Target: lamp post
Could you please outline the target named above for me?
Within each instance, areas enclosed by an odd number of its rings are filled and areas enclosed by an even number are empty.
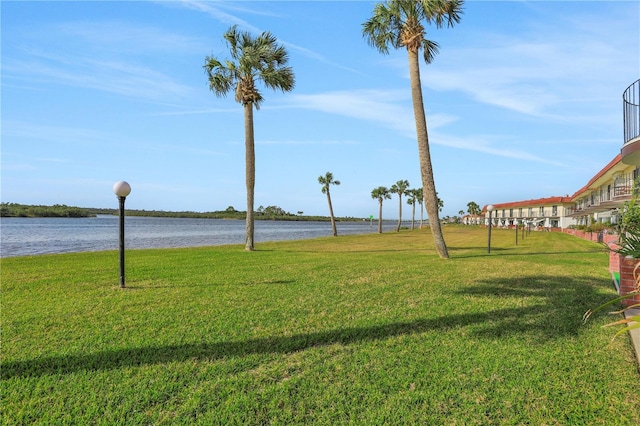
[[[487,211],[489,212],[489,216],[488,235],[488,253],[490,253],[491,247],[491,238],[492,218],[492,212],[494,208],[495,207],[491,204],[487,206]]]
[[[515,221],[514,219],[515,225],[515,244],[517,247],[518,243],[518,223],[517,218]]]
[[[124,231],[124,210],[125,200],[131,191],[130,185],[124,181],[117,181],[113,187],[113,191],[118,198],[119,202],[119,244],[120,266],[120,288],[125,288],[125,242]]]

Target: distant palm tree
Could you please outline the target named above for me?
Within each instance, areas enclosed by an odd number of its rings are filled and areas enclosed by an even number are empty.
[[[421,175],[429,221],[437,252],[441,258],[449,258],[438,215],[438,203],[429,148],[429,141],[421,85],[418,54],[422,48],[425,63],[431,63],[438,50],[438,44],[425,38],[426,32],[422,22],[433,24],[438,28],[446,24],[451,27],[461,19],[463,0],[388,0],[375,5],[372,17],[363,24],[363,33],[369,44],[377,49],[380,53],[388,54],[390,48],[397,49],[406,48],[408,53],[410,82],[418,146]]]
[[[396,232],[399,232],[401,226],[402,218],[402,196],[405,191],[409,188],[409,182],[406,180],[400,180],[391,186],[389,193],[398,194],[399,198],[399,218],[397,227]]]
[[[409,189],[404,192],[408,196],[407,200],[407,204],[411,205],[412,207],[412,213],[411,230],[415,230],[415,208],[417,203],[417,199],[416,190],[414,189]]]
[[[373,199],[377,199],[379,203],[379,212],[378,229],[378,233],[382,233],[382,208],[384,199],[391,199],[391,196],[387,187],[380,186],[371,191],[371,195]]]
[[[424,200],[423,193],[423,188],[417,188],[413,191],[415,191],[416,201],[419,203],[420,207],[420,229],[422,229],[424,220],[423,213],[423,198]]]
[[[231,91],[235,91],[235,100],[244,106],[245,154],[247,202],[245,250],[254,251],[254,201],[255,179],[255,158],[253,112],[253,106],[258,110],[263,98],[261,94],[256,87],[256,82],[261,81],[266,87],[287,92],[292,90],[295,84],[295,78],[291,67],[286,66],[288,59],[288,54],[284,47],[277,44],[277,39],[267,31],[255,38],[249,32],[238,32],[237,26],[233,26],[223,35],[229,47],[232,60],[220,61],[212,56],[206,56],[204,68],[208,76],[209,87],[218,97],[225,96]]]
[[[473,201],[472,201],[467,204],[467,210],[469,214],[475,216],[480,214],[481,213],[481,209],[479,205]]]
[[[318,177],[318,182],[322,185],[322,193],[326,194],[328,202],[332,227],[333,231],[333,236],[337,236],[337,229],[333,211],[329,188],[331,184],[332,185],[340,185],[340,181],[334,180],[331,172],[327,172],[324,177],[322,176]]]

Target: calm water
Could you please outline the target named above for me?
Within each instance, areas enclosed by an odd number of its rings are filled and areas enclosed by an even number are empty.
[[[7,257],[55,253],[112,250],[118,250],[119,220],[117,216],[101,216],[94,218],[2,218],[0,222],[0,257]],[[127,249],[208,246],[230,244],[244,244],[245,230],[245,220],[191,219],[136,217],[125,217],[125,244]],[[255,243],[270,241],[307,239],[332,235],[331,222],[259,221],[255,221]],[[353,222],[337,223],[338,235],[373,233],[377,232],[377,223],[374,219],[372,226],[369,222]],[[383,222],[383,231],[394,230],[397,222]]]

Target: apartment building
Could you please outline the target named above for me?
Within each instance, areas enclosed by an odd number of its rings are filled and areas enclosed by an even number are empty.
[[[492,221],[492,226],[503,227],[512,227],[516,225],[523,225],[538,229],[565,228],[570,225],[575,224],[575,220],[569,217],[568,212],[572,209],[574,204],[568,195],[521,201],[494,204],[491,217]],[[488,225],[489,215],[487,209],[488,206],[484,206],[483,211],[486,217],[485,225]]]
[[[610,223],[617,223],[620,209],[640,188],[638,184],[640,176],[640,80],[637,80],[623,92],[623,124],[624,142],[620,152],[583,187],[570,196],[541,198],[540,199],[494,204],[490,215],[486,204],[482,210],[485,225],[489,225],[489,217],[491,214],[492,226],[505,227],[524,225],[540,229],[566,228],[572,225],[588,225],[595,222]]]
[[[618,222],[618,216],[620,207],[630,200],[633,194],[640,171],[640,166],[623,162],[623,157],[620,153],[585,185],[571,197],[575,205],[568,212],[570,217],[574,218],[577,225],[587,225],[597,222],[614,224]]]

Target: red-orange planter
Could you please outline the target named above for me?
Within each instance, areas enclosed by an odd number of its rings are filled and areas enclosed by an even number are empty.
[[[637,290],[636,283],[636,279],[634,275],[634,270],[640,262],[640,259],[619,255],[620,275],[620,296],[625,295]],[[637,295],[631,298],[625,299],[622,302],[623,306],[626,307],[640,303],[640,295]],[[640,266],[636,272],[640,275]]]

